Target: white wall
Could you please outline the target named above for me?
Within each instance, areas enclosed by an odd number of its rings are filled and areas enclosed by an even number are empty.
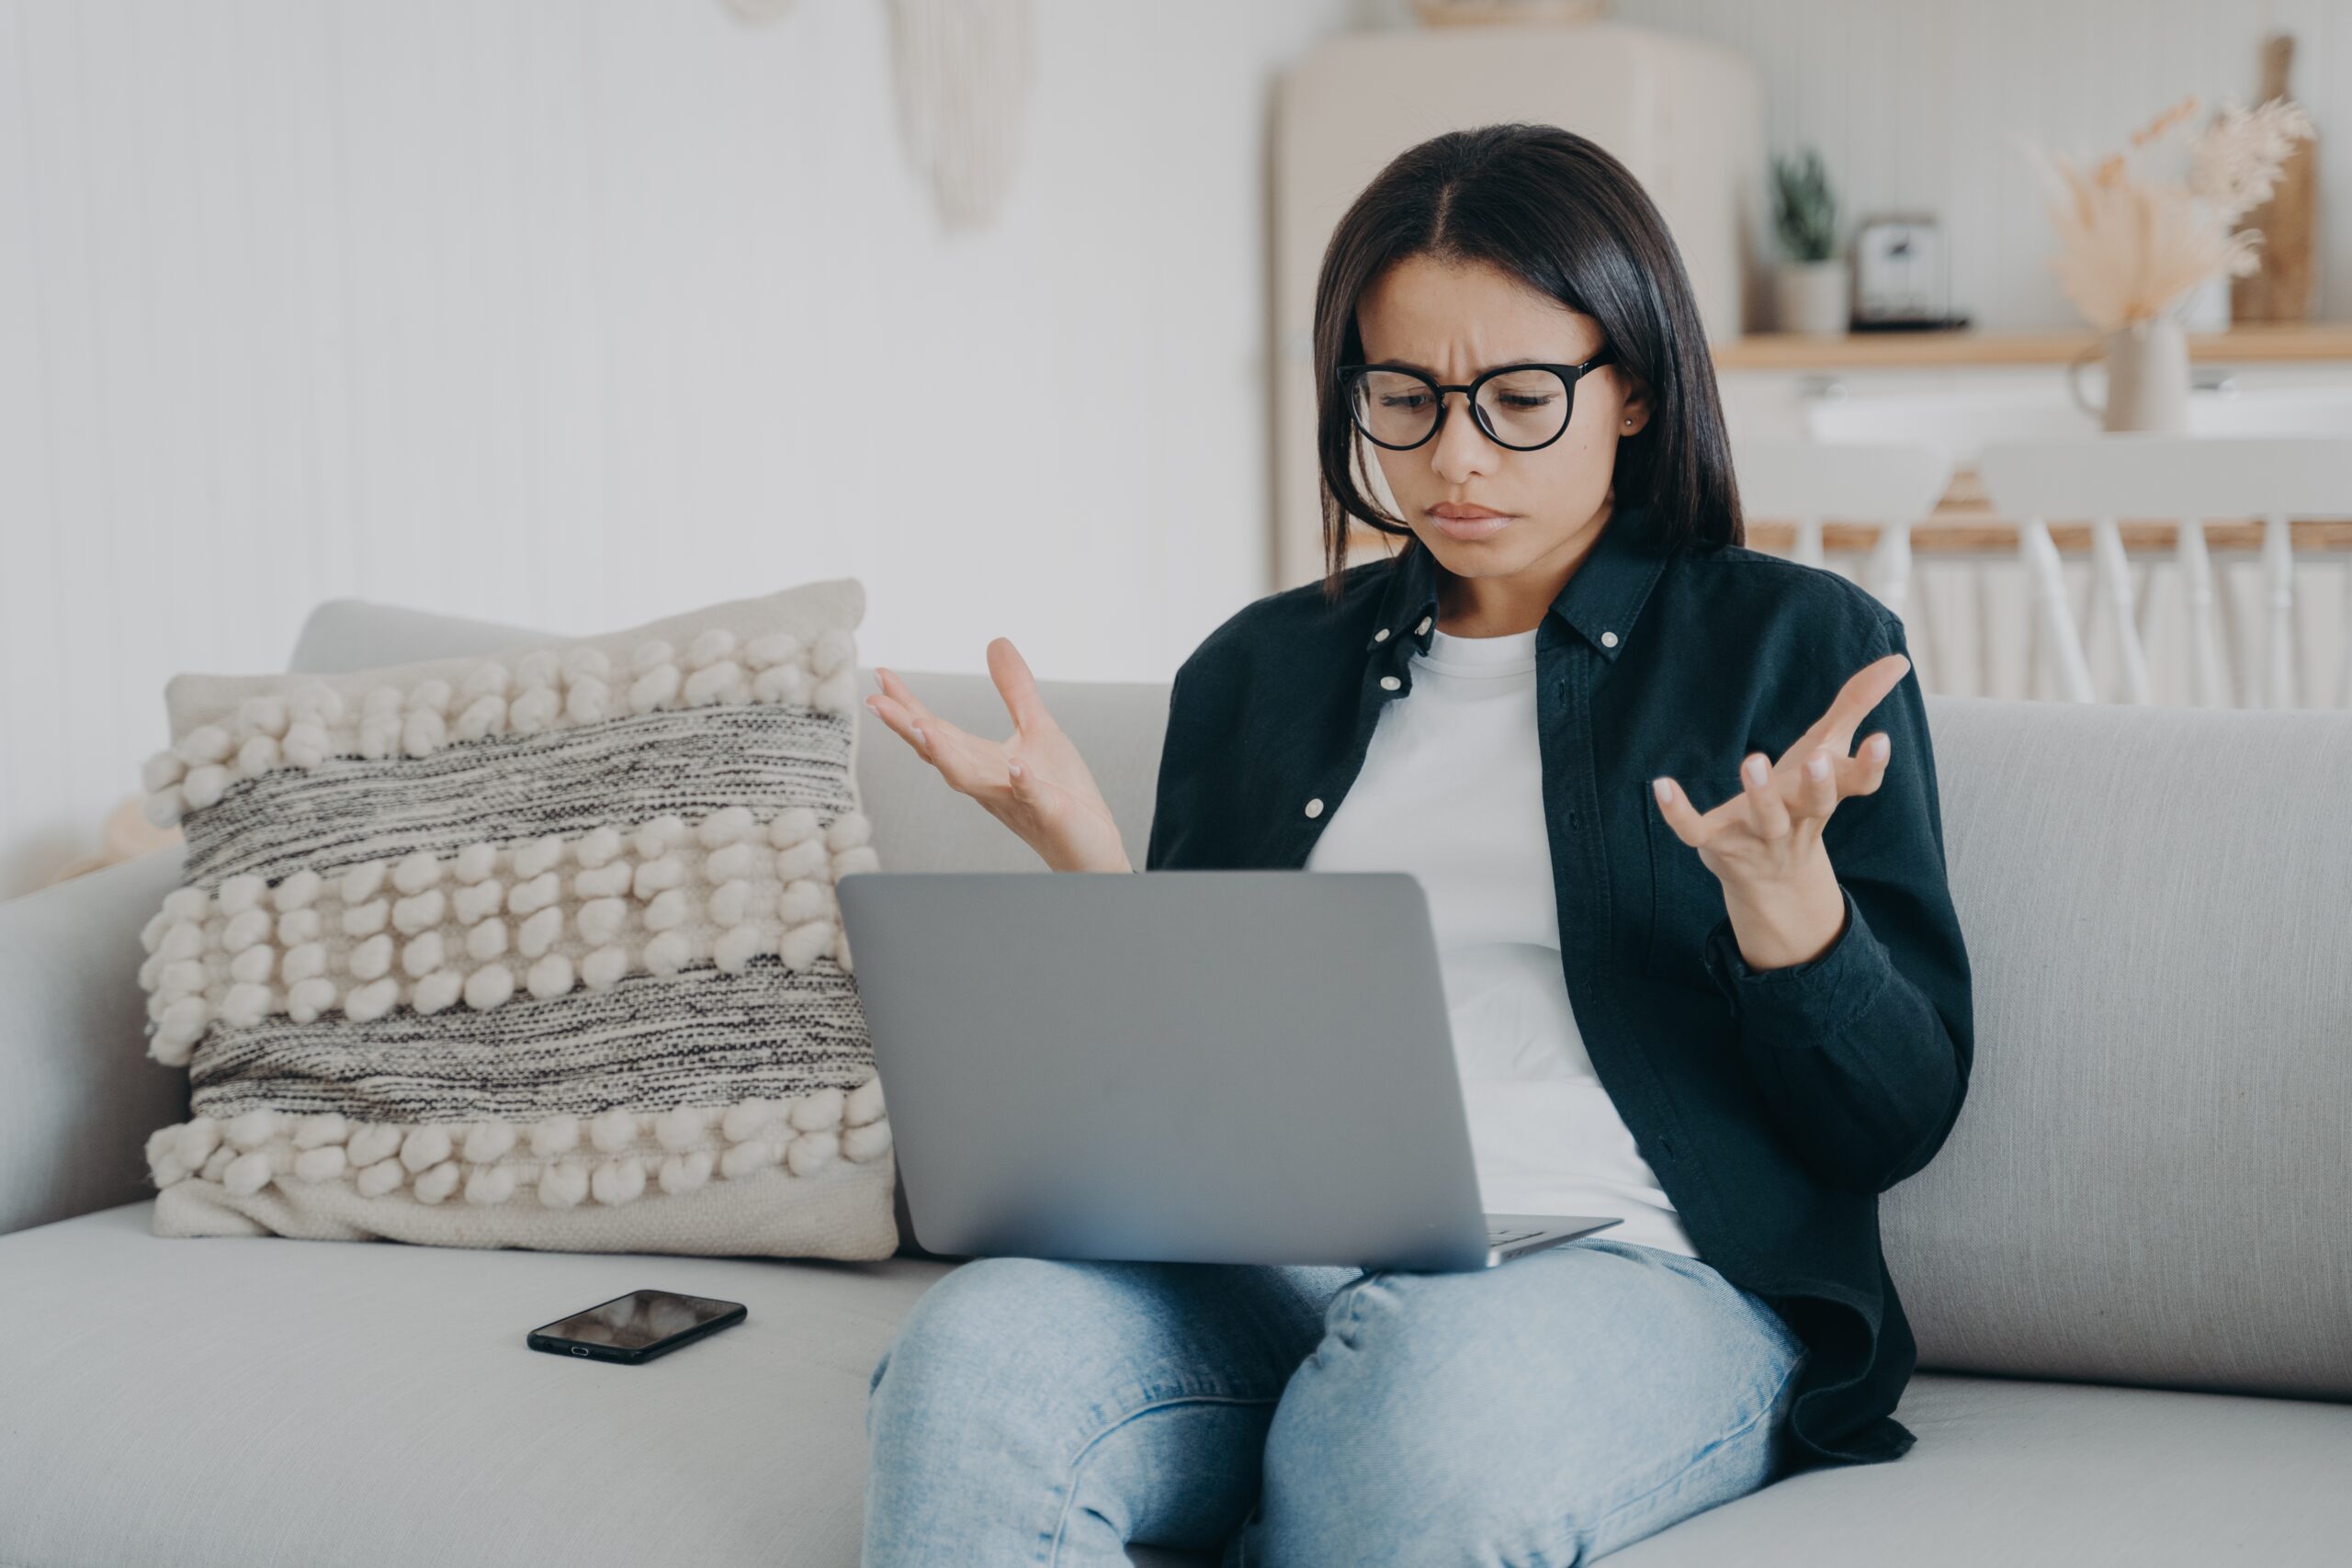
[[[581,634],[817,577],[857,574],[870,592],[861,662],[980,671],[987,640],[1009,634],[1046,677],[1157,678],[1265,582],[1264,112],[1270,74],[1307,40],[1349,20],[1348,0],[1042,0],[1023,165],[993,228],[948,235],[900,157],[880,0],[801,0],[780,20],[752,25],[716,0],[0,0],[0,897],[22,890],[81,852],[164,734],[161,685],[177,669],[276,670],[315,600],[351,593]]]

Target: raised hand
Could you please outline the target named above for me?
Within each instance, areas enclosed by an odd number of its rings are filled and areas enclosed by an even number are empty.
[[[1842,930],[1843,902],[1820,840],[1827,819],[1846,796],[1875,793],[1885,776],[1892,739],[1883,731],[1869,737],[1858,755],[1850,754],[1854,730],[1904,677],[1911,666],[1905,655],[1890,652],[1850,676],[1823,716],[1773,762],[1758,750],[1742,761],[1742,791],[1702,816],[1670,778],[1654,780],[1663,818],[1721,881],[1744,956],[1759,969],[1802,961],[1828,947]]]
[[[893,671],[876,668],[881,692],[865,697],[866,705],[937,769],[949,786],[977,801],[1040,854],[1051,870],[1126,872],[1133,869],[1117,826],[1084,761],[1043,705],[1032,671],[1009,638],[999,637],[986,647],[989,671],[1013,722],[1013,734],[1001,742],[972,735],[932,713]]]

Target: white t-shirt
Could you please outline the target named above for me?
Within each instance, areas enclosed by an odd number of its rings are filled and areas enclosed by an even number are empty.
[[[1411,692],[1385,703],[1362,770],[1308,854],[1308,871],[1411,871],[1421,882],[1430,906],[1484,1209],[1490,1213],[1616,1214],[1623,1221],[1601,1235],[1695,1257],[1694,1247],[1591,1065],[1566,988],[1538,748],[1535,630],[1493,637],[1458,637],[1432,628],[1430,652],[1413,654]]]

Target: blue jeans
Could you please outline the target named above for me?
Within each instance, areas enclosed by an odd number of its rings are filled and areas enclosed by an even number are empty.
[[[872,1371],[865,1422],[870,1450],[862,1562],[871,1568],[937,1563],[1125,1568],[1128,1540],[1223,1551],[1223,1568],[1469,1564],[1540,1568],[1583,1562],[1767,1483],[1778,1472],[1803,1344],[1769,1305],[1700,1260],[1595,1236],[1467,1273],[991,1258],[965,1261],[920,1297]]]

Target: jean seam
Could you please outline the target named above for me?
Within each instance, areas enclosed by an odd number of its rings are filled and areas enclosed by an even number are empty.
[[[1770,1417],[1802,1369],[1802,1360],[1799,1357],[1770,1396],[1753,1414],[1698,1450],[1683,1465],[1635,1496],[1622,1501],[1582,1529],[1570,1532],[1577,1544],[1577,1560],[1581,1561],[1585,1550],[1611,1520],[1683,1480],[1710,1457]]]
[[[1344,1293],[1349,1295],[1347,1318],[1343,1326],[1331,1332],[1341,1343],[1352,1349],[1354,1346],[1352,1336],[1360,1327],[1363,1293],[1360,1287],[1381,1270],[1365,1269],[1341,1285],[1334,1295]],[[1241,1526],[1228,1539],[1235,1560],[1235,1568],[1248,1568],[1246,1539],[1248,1519],[1246,1515]],[[1317,1350],[1309,1354],[1319,1354],[1319,1343]]]
[[[1363,1292],[1358,1289],[1351,1294],[1345,1329],[1339,1337],[1343,1344],[1353,1349],[1355,1344],[1354,1336],[1360,1329]],[[1353,1286],[1372,1278],[1372,1274],[1368,1272],[1349,1282],[1349,1286]]]
[[[1089,1451],[1099,1442],[1139,1416],[1159,1409],[1191,1404],[1217,1404],[1241,1405],[1274,1404],[1279,1396],[1247,1397],[1207,1394],[1184,1394],[1151,1401],[1122,1415],[1088,1438],[1071,1459],[1065,1485],[1065,1496],[1046,1561],[1049,1568],[1057,1562],[1069,1512],[1076,1500],[1078,1473]]]

